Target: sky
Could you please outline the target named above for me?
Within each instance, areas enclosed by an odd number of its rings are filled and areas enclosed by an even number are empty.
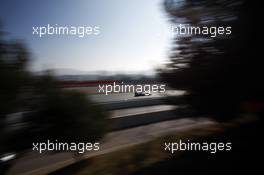
[[[38,71],[48,69],[69,69],[83,71],[118,71],[125,72],[152,71],[166,61],[170,40],[168,20],[162,6],[162,0],[63,0],[45,0],[47,1],[33,0],[22,1],[20,0],[1,0],[0,9],[0,21],[2,22],[4,31],[8,32],[7,39],[18,39],[23,41],[29,49],[32,59],[31,70]],[[100,34],[81,38],[75,36],[63,35],[53,35],[41,37],[32,34],[32,27],[37,26],[48,26],[46,24],[62,26],[100,26]]]

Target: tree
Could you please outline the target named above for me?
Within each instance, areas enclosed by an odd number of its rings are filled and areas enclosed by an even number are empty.
[[[203,35],[184,35],[175,37],[170,60],[165,69],[161,70],[160,74],[163,79],[169,83],[172,88],[186,90],[185,100],[187,104],[190,104],[192,110],[197,114],[209,114],[220,120],[229,119],[236,116],[241,110],[241,103],[250,100],[263,99],[263,86],[260,81],[263,74],[263,62],[258,55],[260,46],[255,43],[257,35],[253,26],[258,23],[258,5],[252,2],[241,0],[223,0],[219,1],[207,0],[187,0],[181,1],[165,0],[163,5],[173,24],[187,23],[191,26],[197,26],[201,27],[206,26],[221,26],[225,27],[232,26],[232,34],[229,36],[218,36],[214,38]]]
[[[15,41],[8,41],[4,39],[4,34],[0,29],[0,82],[1,80],[0,92],[0,156],[5,153],[15,152],[17,155],[21,152],[27,149],[32,149],[32,142],[45,142],[48,140],[53,141],[57,140],[60,142],[94,142],[103,136],[107,128],[106,124],[107,116],[99,106],[94,104],[86,95],[79,92],[61,89],[60,82],[49,73],[42,75],[36,75],[30,72],[27,67],[29,60],[29,53],[23,43]],[[11,113],[23,112],[23,114],[14,126],[8,122]]]

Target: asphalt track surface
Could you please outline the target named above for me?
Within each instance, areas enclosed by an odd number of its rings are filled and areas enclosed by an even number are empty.
[[[87,154],[85,157],[90,157],[107,153],[143,142],[153,138],[155,136],[159,136],[169,132],[172,130],[185,128],[191,126],[199,125],[202,123],[186,119],[180,119],[178,120],[166,121],[151,123],[147,125],[137,125],[130,128],[126,127],[121,130],[109,132],[102,141],[102,148],[100,151]],[[121,121],[119,124],[123,125],[123,123],[132,122],[132,123],[136,120],[141,122],[142,119],[147,120],[151,118],[155,118],[155,114],[160,114],[160,112],[169,112],[175,110],[176,106],[162,104],[132,107],[141,103],[145,105],[145,101],[157,101],[163,97],[159,94],[153,94],[150,96],[134,97],[133,93],[127,93],[125,94],[111,94],[107,96],[105,95],[92,95],[92,99],[98,103],[111,105],[115,103],[115,108],[127,102],[130,104],[130,108],[125,108],[110,110],[110,119]],[[77,160],[72,159],[74,153],[67,152],[52,154],[45,153],[41,154],[29,150],[28,153],[23,157],[19,158],[7,174],[38,175],[45,174],[73,163]]]

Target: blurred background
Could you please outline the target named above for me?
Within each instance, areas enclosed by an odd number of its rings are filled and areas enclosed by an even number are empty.
[[[264,75],[263,62],[261,56],[261,44],[260,7],[258,3],[245,0],[154,0],[134,1],[106,0],[51,1],[39,2],[31,0],[23,2],[15,0],[1,0],[0,11],[0,174],[77,174],[197,174],[223,174],[245,172],[253,174],[260,170],[262,127],[262,117],[264,108],[262,75]],[[42,154],[32,151],[32,143],[49,141],[70,142],[100,142],[100,151],[81,154],[69,151],[62,152],[48,151]],[[164,150],[164,142],[177,142],[181,139],[196,142],[232,142],[232,150],[213,153],[203,151],[192,151],[178,152],[172,155]],[[41,38],[32,34],[32,27],[44,26],[48,24],[66,26],[100,26],[100,35],[83,37],[64,35],[48,35]],[[166,84],[166,93],[153,92],[149,94],[121,93],[113,93],[106,95],[98,92],[98,85],[114,84],[113,82],[133,85]],[[206,35],[177,35],[170,30],[176,24],[188,24],[192,26],[215,26],[232,27],[232,34],[213,38]]]

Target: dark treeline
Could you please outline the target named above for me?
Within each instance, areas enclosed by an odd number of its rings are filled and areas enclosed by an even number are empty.
[[[212,37],[205,35],[183,35],[175,37],[171,51],[170,57],[170,61],[160,73],[161,77],[170,84],[172,88],[187,90],[185,98],[186,103],[190,104],[192,111],[196,114],[209,114],[219,119],[228,119],[236,116],[242,112],[254,110],[258,112],[262,111],[264,93],[263,90],[262,75],[264,75],[263,62],[261,55],[261,45],[256,41],[261,41],[261,29],[259,25],[261,16],[258,9],[259,4],[250,1],[240,0],[199,0],[186,0],[182,1],[164,0],[164,6],[166,11],[172,24],[188,24],[191,26],[214,26],[218,27],[221,26],[226,27],[231,26],[232,31],[231,35]]]

